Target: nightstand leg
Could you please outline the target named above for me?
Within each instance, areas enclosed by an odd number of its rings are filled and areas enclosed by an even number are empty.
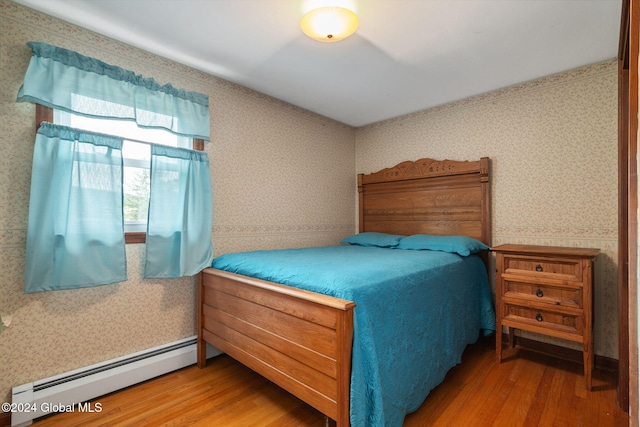
[[[592,390],[592,381],[593,359],[594,359],[593,354],[593,348],[588,347],[583,353],[584,365],[585,384],[587,390],[590,391]]]
[[[498,325],[496,332],[496,352],[498,364],[500,364],[502,359],[502,333],[503,335],[502,326]]]

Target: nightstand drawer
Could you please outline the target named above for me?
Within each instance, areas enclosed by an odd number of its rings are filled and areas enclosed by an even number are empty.
[[[566,334],[575,335],[577,340],[582,341],[584,325],[583,315],[580,313],[564,313],[537,309],[529,307],[510,304],[505,304],[504,319],[507,322],[515,322],[523,324],[520,327],[536,332],[535,328],[551,329]]]
[[[525,300],[524,304],[531,302],[549,304],[555,306],[569,307],[580,309],[583,307],[583,290],[581,286],[569,287],[555,286],[508,280],[504,280],[504,297],[512,299],[516,298]]]
[[[554,278],[562,280],[575,281],[582,282],[582,265],[581,260],[575,259],[569,259],[551,258],[528,256],[504,255],[504,273],[514,274],[533,275],[544,277]]]

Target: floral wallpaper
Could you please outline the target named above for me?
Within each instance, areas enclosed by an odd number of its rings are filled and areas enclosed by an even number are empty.
[[[507,88],[361,128],[357,130],[356,167],[358,173],[369,173],[408,159],[427,157],[439,159],[470,160],[486,156],[491,158],[492,230],[492,244],[515,243],[599,248],[601,253],[596,262],[594,297],[595,334],[594,345],[596,354],[617,359],[617,202],[617,61],[611,60]],[[530,336],[534,338],[574,348],[570,342]]]
[[[34,128],[34,106],[14,101],[30,56],[27,41],[42,41],[70,49],[179,87],[209,94],[212,137],[206,148],[210,158],[214,200],[213,244],[216,254],[245,250],[334,244],[356,230],[356,174],[373,172],[403,161],[426,158],[465,160],[491,157],[492,188],[493,244],[524,243],[594,247],[601,249],[596,268],[595,303],[595,350],[598,355],[617,358],[617,70],[615,60],[600,63],[356,129],[56,19],[5,0],[0,0],[0,249],[0,319],[0,399],[9,401],[11,387],[195,335],[195,279],[151,280],[142,279],[144,245],[127,245],[128,282],[78,290],[23,295],[24,254]]]
[[[5,0],[0,0],[0,252],[0,401],[9,401],[12,387],[195,335],[195,278],[148,280],[142,278],[145,245],[127,245],[128,282],[76,290],[23,294],[24,258],[32,157],[35,134],[35,110],[32,104],[14,102],[30,57],[27,41],[40,41],[70,49],[155,79],[162,84],[170,82],[176,87],[208,94],[210,98],[211,140],[206,146],[210,161],[214,199],[214,225],[212,237],[216,254],[243,250],[336,244],[355,229],[353,192],[355,185],[355,129],[223,80],[102,36]]]

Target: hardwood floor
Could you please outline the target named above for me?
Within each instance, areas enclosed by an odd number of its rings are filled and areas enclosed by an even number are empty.
[[[466,349],[462,364],[450,371],[443,383],[431,392],[419,410],[407,416],[404,427],[431,426],[568,426],[616,427],[628,425],[628,416],[616,404],[615,373],[605,371],[594,371],[592,392],[586,392],[581,365],[520,349],[517,355],[497,364],[492,339],[484,339]],[[325,426],[325,416],[228,357],[223,355],[211,360],[203,371],[193,366],[97,399],[93,403],[100,403],[102,411],[98,413],[65,413],[48,416],[33,424],[37,427],[60,426],[174,425],[179,426],[267,426],[271,427],[306,426]]]

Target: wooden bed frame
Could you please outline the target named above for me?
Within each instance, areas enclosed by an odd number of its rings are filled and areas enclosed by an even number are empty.
[[[209,343],[309,404],[336,422],[338,426],[349,426],[349,402],[354,302],[336,298],[211,268],[207,268],[200,273],[198,280],[198,367],[206,366],[206,343]],[[461,162],[457,161],[424,159],[413,162],[408,161],[372,174],[358,174],[359,208],[359,232],[372,231],[406,235],[421,233],[444,235],[464,235],[476,238],[490,246],[490,228],[489,159],[484,157],[478,161]]]

